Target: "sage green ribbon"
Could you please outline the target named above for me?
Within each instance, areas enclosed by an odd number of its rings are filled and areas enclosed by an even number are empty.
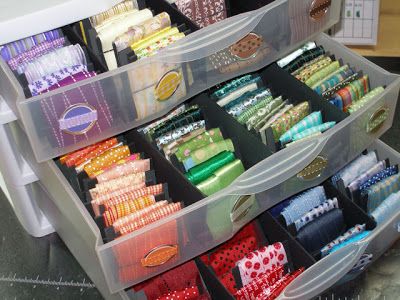
[[[183,161],[184,166],[187,171],[196,166],[210,159],[220,153],[224,151],[234,152],[234,146],[230,138],[219,142],[212,143],[194,151],[190,154],[188,158]]]
[[[281,96],[279,97],[274,99],[265,106],[251,113],[250,117],[245,121],[248,130],[252,129],[255,125],[264,119],[269,114],[273,111],[278,107],[282,105],[283,101],[282,97]]]
[[[185,175],[190,182],[196,185],[212,176],[215,171],[224,166],[235,160],[235,156],[233,152],[224,151],[215,156],[208,160],[198,165],[191,169]]]
[[[215,143],[216,142],[221,141],[224,139],[221,132],[219,128],[215,128],[209,130],[182,144],[177,147],[177,151],[175,153],[177,159],[181,162],[187,158],[191,152],[195,150],[205,146],[211,143]]]
[[[320,70],[314,74],[309,78],[305,81],[305,84],[310,87],[325,77],[334,72],[341,67],[339,61],[335,61],[333,62],[324,68]]]
[[[196,186],[201,192],[207,196],[209,196],[227,187],[238,177],[245,171],[241,160],[237,159],[222,167],[217,170],[207,179],[196,185]]]
[[[237,121],[241,124],[245,124],[248,120],[251,117],[260,109],[266,107],[267,105],[271,105],[272,102],[274,102],[274,100],[272,96],[270,96],[265,99],[262,100],[258,103],[242,112],[239,116],[236,117]]]
[[[274,116],[278,113],[285,107],[287,106],[287,101],[283,102],[278,106],[271,111],[261,119],[256,122],[258,123],[252,124],[248,124],[248,130],[250,130],[252,128],[256,129],[254,130],[258,130],[260,129]],[[291,109],[293,107],[292,105]],[[251,127],[249,126],[252,125]]]
[[[359,100],[351,105],[348,109],[348,112],[351,114],[357,111],[361,108],[373,98],[380,94],[384,92],[384,88],[381,86],[379,86],[371,91],[365,95]]]

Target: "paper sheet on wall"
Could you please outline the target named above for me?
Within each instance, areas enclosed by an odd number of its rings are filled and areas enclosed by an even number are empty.
[[[341,21],[333,27],[330,31],[332,36],[341,43],[349,45],[376,45],[377,41],[379,18],[379,14],[380,0],[345,0],[342,7]]]

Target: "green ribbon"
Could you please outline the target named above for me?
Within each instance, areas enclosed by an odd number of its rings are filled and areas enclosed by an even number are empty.
[[[233,181],[245,171],[241,160],[237,159],[220,168],[216,171],[207,179],[203,181],[196,186],[201,192],[207,196],[209,196],[225,188],[230,185]]]
[[[325,77],[334,72],[340,68],[340,64],[339,61],[335,61],[333,62],[324,68],[320,70],[314,74],[308,79],[305,82],[306,85],[310,87]]]
[[[196,185],[212,176],[215,171],[224,166],[235,160],[235,156],[233,152],[224,151],[195,167],[189,170],[185,175],[190,182]]]
[[[178,160],[181,162],[188,158],[191,152],[198,149],[203,147],[211,143],[215,143],[216,142],[221,141],[224,139],[221,132],[219,128],[215,128],[207,131],[200,135],[199,135],[192,139],[178,146],[176,151],[175,154]]]
[[[187,159],[183,161],[184,167],[188,170],[210,159],[223,151],[227,151],[234,152],[234,146],[230,138],[219,142],[212,143],[194,151],[190,155]]]

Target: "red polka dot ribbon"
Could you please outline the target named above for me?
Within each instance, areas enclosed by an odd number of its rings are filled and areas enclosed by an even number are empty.
[[[283,278],[285,270],[284,271],[284,266],[279,266],[272,270],[262,275],[254,280],[249,284],[245,286],[236,292],[235,297],[240,300],[254,299],[266,289],[275,285],[279,280]]]
[[[165,295],[164,295],[160,297],[156,299],[158,300],[187,300],[198,299],[199,297],[199,291],[197,286],[191,286],[193,287],[186,288],[183,290],[178,291],[174,291]]]
[[[248,254],[242,259],[237,263],[239,270],[241,279],[244,286],[252,282],[255,278],[259,277],[268,272],[270,272],[276,267],[284,265],[288,262],[286,252],[281,242],[269,246],[265,246],[256,251],[252,252]]]

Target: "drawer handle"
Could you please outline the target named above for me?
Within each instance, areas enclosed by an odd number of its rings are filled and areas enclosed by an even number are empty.
[[[243,38],[234,44],[230,46],[229,50],[232,56],[233,56],[240,60],[245,60],[256,57],[263,43],[263,37],[253,32],[251,32],[248,34]]]
[[[331,0],[313,0],[310,7],[309,13],[311,20],[315,21],[319,21],[326,15],[328,11],[331,6],[332,2]]]
[[[312,180],[318,178],[326,167],[328,163],[327,159],[321,156],[317,156],[311,163],[300,172],[297,175],[298,178],[305,180]]]
[[[243,195],[245,196],[241,196],[238,200],[237,199],[231,211],[230,217],[232,222],[232,223],[236,223],[242,221],[249,212],[255,202],[255,196],[253,195]]]
[[[175,93],[179,86],[182,80],[182,75],[180,72],[173,70],[174,71],[170,71],[163,75],[157,84],[154,91],[155,97],[158,101],[165,101],[169,99]]]
[[[383,125],[387,118],[389,114],[389,109],[386,107],[382,107],[380,108],[372,114],[367,124],[367,128],[366,129],[367,133],[373,133],[379,130]]]
[[[159,266],[164,264],[178,254],[178,245],[163,245],[153,248],[149,253],[148,252],[142,260],[141,258],[141,263],[143,267],[154,267]]]

